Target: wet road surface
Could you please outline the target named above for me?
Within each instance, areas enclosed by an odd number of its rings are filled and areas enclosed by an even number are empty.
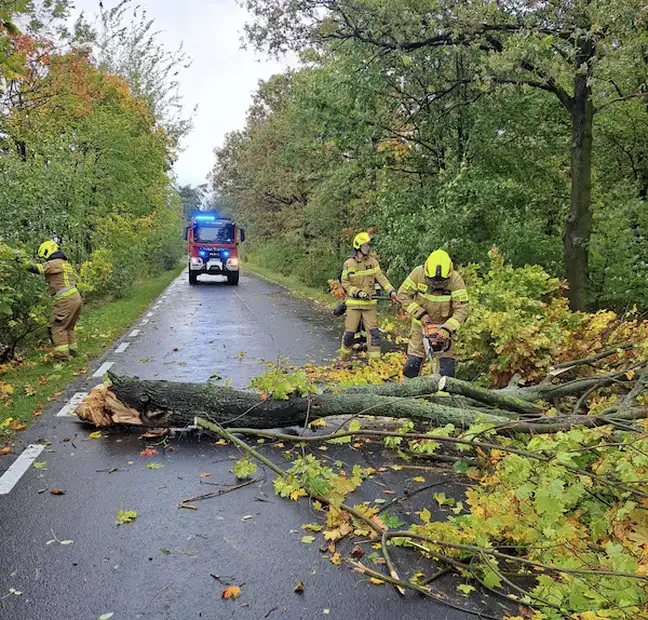
[[[17,438],[16,457],[29,445],[44,446],[36,461],[45,463],[40,470],[31,466],[8,493],[0,496],[0,616],[1,620],[93,620],[112,612],[114,620],[155,619],[330,619],[425,618],[456,620],[475,617],[410,593],[403,599],[390,586],[375,586],[346,567],[336,567],[320,549],[321,535],[311,544],[303,544],[301,524],[321,522],[321,513],[314,512],[307,501],[291,502],[274,497],[271,471],[265,479],[229,494],[194,502],[197,511],[177,508],[182,499],[237,484],[229,470],[240,454],[231,446],[214,446],[213,436],[179,432],[153,456],[140,456],[146,445],[137,432],[109,431],[100,439],[88,438],[93,430],[66,415],[64,406],[75,393],[85,392],[101,381],[100,374],[108,367],[117,373],[172,380],[225,383],[244,388],[251,377],[264,371],[263,362],[284,359],[295,365],[334,357],[342,324],[307,302],[291,297],[284,289],[252,276],[243,276],[237,288],[212,282],[190,287],[183,273],[102,359],[95,361],[87,378],[76,381],[53,407]],[[380,445],[353,451],[349,446],[331,446],[328,456],[377,468],[383,462]],[[115,525],[119,509],[137,511],[137,519],[128,525]],[[221,599],[221,588],[230,583],[242,587],[236,601]],[[369,480],[357,501],[370,500],[382,492]],[[452,599],[465,603],[456,593],[457,578],[449,576],[446,587]],[[445,484],[446,471],[429,469],[425,478]],[[387,482],[401,494],[412,473]],[[0,463],[0,476],[17,459],[5,456]],[[280,449],[262,446],[278,462],[284,461]],[[306,585],[303,595],[293,592],[299,579]],[[404,515],[418,508],[402,502]],[[162,463],[161,469],[147,469],[149,463]],[[48,493],[55,488],[66,491],[62,496]]]

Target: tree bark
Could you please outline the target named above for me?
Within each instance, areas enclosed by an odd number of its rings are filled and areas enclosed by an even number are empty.
[[[578,41],[575,62],[574,93],[571,99],[571,117],[572,131],[571,154],[571,196],[569,213],[566,220],[564,241],[565,267],[569,287],[568,296],[571,309],[575,311],[582,311],[586,309],[587,293],[589,245],[591,236],[592,222],[591,188],[593,134],[592,133],[594,112],[591,88],[589,84],[591,73],[590,62],[594,55],[595,45],[592,39],[582,38]]]
[[[518,417],[514,412],[498,411],[501,415],[494,415],[487,409],[453,407],[416,398],[382,395],[378,393],[348,391],[313,395],[309,398],[293,397],[286,400],[261,399],[254,393],[204,384],[141,380],[129,377],[110,375],[111,384],[103,384],[94,389],[77,410],[77,415],[99,426],[122,424],[153,427],[166,426],[184,426],[192,424],[196,416],[206,418],[224,427],[243,426],[248,428],[265,429],[300,426],[318,418],[341,415],[369,415],[425,421],[437,425],[453,424],[458,427],[467,427],[478,419],[495,424],[502,424]]]

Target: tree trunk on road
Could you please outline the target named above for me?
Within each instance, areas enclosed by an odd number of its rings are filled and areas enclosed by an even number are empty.
[[[480,415],[483,420],[497,424],[517,418],[517,413],[496,409],[448,406],[413,397],[403,397],[401,385],[407,390],[407,384],[392,384],[377,386],[375,390],[349,390],[338,393],[323,393],[304,398],[294,396],[286,400],[262,399],[256,393],[204,384],[141,380],[129,377],[110,375],[111,383],[96,387],[78,409],[77,415],[99,426],[110,426],[116,424],[127,424],[150,427],[191,425],[197,415],[227,427],[241,427],[263,429],[300,426],[318,418],[340,415],[369,415],[425,421],[438,425],[453,424],[458,427],[470,426]],[[421,383],[418,391],[430,388]]]

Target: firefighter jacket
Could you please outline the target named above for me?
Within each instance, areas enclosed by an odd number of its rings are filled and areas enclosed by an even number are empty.
[[[424,315],[429,315],[433,322],[454,333],[466,319],[468,315],[468,297],[464,282],[458,272],[453,270],[442,288],[437,288],[431,279],[426,277],[423,266],[418,266],[410,274],[403,283],[398,292],[398,296],[404,309],[410,314],[415,322],[420,322]]]
[[[44,275],[48,286],[48,291],[55,299],[59,299],[71,296],[78,293],[76,286],[76,276],[74,270],[67,260],[66,256],[62,252],[58,251],[53,254],[44,264],[36,264],[30,263],[27,267],[29,271]]]
[[[388,279],[382,272],[378,262],[373,256],[367,257],[360,261],[354,256],[346,260],[343,266],[340,282],[348,297],[346,303],[348,307],[353,308],[374,307],[377,303],[374,297],[376,290],[376,281],[389,295],[394,289]],[[358,299],[358,293],[364,292],[368,297],[365,299]]]

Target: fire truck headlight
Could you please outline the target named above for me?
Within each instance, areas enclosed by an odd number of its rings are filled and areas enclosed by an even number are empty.
[[[239,264],[239,260],[236,258],[231,258],[227,260],[227,267],[230,268],[238,268]]]
[[[190,265],[193,266],[202,266],[203,262],[201,258],[197,257],[191,257],[190,261]]]

